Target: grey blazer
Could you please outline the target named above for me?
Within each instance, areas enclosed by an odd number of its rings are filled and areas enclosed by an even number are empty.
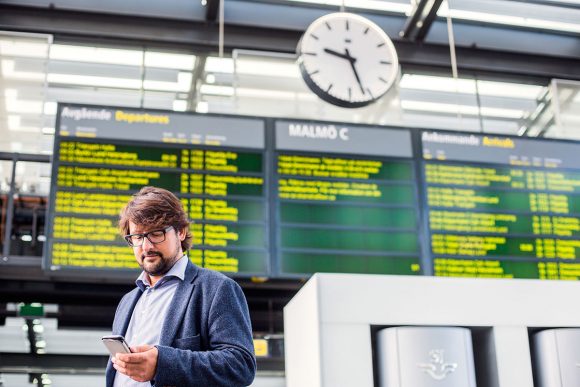
[[[256,369],[251,326],[247,304],[243,292],[236,282],[220,273],[198,267],[188,261],[184,279],[178,286],[162,327],[158,352],[157,371],[151,383],[155,387],[210,386],[246,386],[252,383]],[[120,302],[115,315],[112,334],[125,335],[136,303],[142,294],[140,289],[136,288],[124,296]],[[112,387],[116,371],[109,360],[106,372],[106,387]]]

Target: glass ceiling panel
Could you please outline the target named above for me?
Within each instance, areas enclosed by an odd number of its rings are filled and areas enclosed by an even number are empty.
[[[443,17],[449,15],[455,20],[475,21],[480,23],[495,24],[524,28],[571,33],[580,33],[580,1],[576,0],[447,0],[442,3],[438,12],[438,16]],[[344,0],[284,0],[272,0],[272,2],[297,4],[314,4],[325,6],[337,7],[337,11],[343,4],[346,11],[363,10],[408,15],[413,11],[413,0]]]
[[[363,123],[407,126],[514,134],[528,130],[547,92],[545,85],[489,80],[463,76],[456,80],[449,76],[415,73],[404,71],[397,88],[376,104],[360,109],[341,109],[320,101],[306,86],[297,70],[294,55],[236,50],[233,58],[208,57],[202,77],[196,107],[197,112],[208,112],[327,120]]]
[[[42,127],[54,125],[45,118],[52,112],[54,107],[46,97],[47,84],[46,77],[51,37],[47,35],[25,34],[12,33],[7,34],[0,33],[0,151],[27,152],[35,153],[40,152],[43,141]]]
[[[580,33],[580,2],[570,2],[569,5],[575,5],[579,7],[563,6],[564,2],[550,1],[544,1],[528,2],[504,0],[448,0],[449,7],[447,2],[443,2],[437,14],[444,17],[449,15],[454,19],[473,21],[533,29],[557,31],[572,33]]]
[[[338,8],[342,6],[346,8],[355,9],[381,11],[385,12],[407,14],[411,12],[412,8],[411,0],[335,0],[283,0],[278,2],[305,4],[317,4],[327,6],[334,6]]]
[[[145,50],[141,48],[116,48],[86,45],[62,44],[51,44],[52,36],[4,32],[0,32],[0,151],[51,154],[57,102],[111,105],[160,109],[187,110],[187,101],[194,97],[193,75],[198,59],[195,55],[180,53]]]
[[[129,47],[125,49],[85,45],[50,44],[50,36],[26,36],[3,34],[0,39],[0,151],[51,154],[57,102],[65,102],[218,113],[327,120],[360,123],[542,136],[553,119],[546,85],[483,79],[462,75],[456,80],[443,74],[412,72],[403,68],[399,84],[377,103],[361,109],[343,109],[323,102],[308,89],[299,73],[295,55],[235,49],[231,58],[155,51]]]
[[[554,79],[551,85],[552,94],[554,95],[553,107],[556,114],[554,125],[545,135],[549,137],[559,137],[563,136],[570,139],[580,140],[580,133],[578,129],[580,128],[580,82],[565,80],[560,80]]]

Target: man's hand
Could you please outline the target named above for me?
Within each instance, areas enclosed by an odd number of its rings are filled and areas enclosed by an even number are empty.
[[[144,382],[152,380],[156,372],[158,353],[158,351],[156,347],[148,345],[143,345],[130,348],[133,353],[128,354],[124,353],[119,353],[112,358],[113,366],[117,371],[128,376],[132,379],[139,382]]]

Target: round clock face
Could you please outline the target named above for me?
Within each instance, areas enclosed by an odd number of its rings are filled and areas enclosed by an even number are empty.
[[[391,41],[381,28],[372,22],[360,16],[348,13],[333,13],[319,18],[310,25],[298,44],[298,62],[303,77],[309,87],[323,100],[342,107],[359,107],[367,105],[375,101],[386,93],[395,81],[398,71],[398,61],[396,52]]]

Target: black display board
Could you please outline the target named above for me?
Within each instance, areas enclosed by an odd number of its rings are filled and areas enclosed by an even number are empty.
[[[131,249],[120,237],[117,227],[118,213],[134,193],[147,184],[162,187],[176,193],[192,221],[193,247],[189,253],[190,259],[199,266],[241,275],[266,275],[270,272],[267,179],[265,171],[265,125],[262,119],[208,116],[126,109],[65,105],[59,107],[58,126],[55,138],[48,241],[45,257],[45,267],[54,272],[75,272],[88,269],[111,273],[138,268]]]
[[[58,114],[44,268],[54,274],[69,275],[88,274],[96,279],[120,274],[133,276],[138,268],[131,250],[118,235],[116,223],[120,209],[141,186],[154,185],[169,189],[181,199],[193,223],[194,246],[188,255],[194,263],[236,276],[261,276],[285,278],[304,278],[315,272],[330,272],[512,278],[577,279],[580,275],[580,249],[580,144],[575,142],[308,121],[205,115],[106,107],[60,105]]]
[[[422,169],[427,205],[427,217],[431,255],[435,276],[556,279],[577,280],[580,275],[580,143],[516,138],[499,136],[449,133],[426,131],[421,136],[423,155]]]
[[[277,214],[278,262],[280,273],[285,276],[302,276],[316,272],[334,272],[388,274],[420,274],[419,211],[411,135],[409,130],[378,128],[295,121],[275,121],[276,152],[274,156],[276,180],[275,194]]]

